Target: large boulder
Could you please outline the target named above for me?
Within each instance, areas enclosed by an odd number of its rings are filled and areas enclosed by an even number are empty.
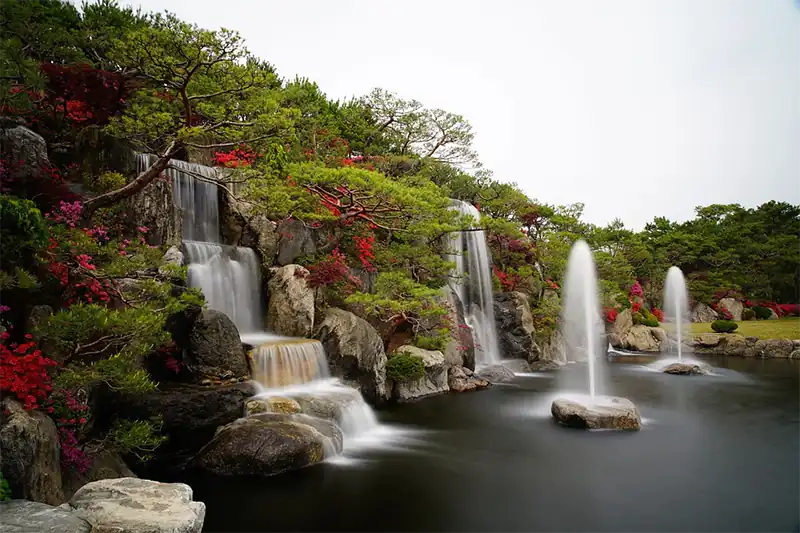
[[[312,255],[317,251],[315,236],[313,230],[307,226],[302,221],[295,219],[284,219],[278,225],[277,230],[279,238],[278,243],[278,249],[277,264],[280,266],[290,265],[299,258]]]
[[[271,269],[268,290],[269,297],[267,313],[267,328],[276,334],[294,337],[310,337],[314,330],[314,318],[315,310],[313,289],[308,285],[307,278],[309,274],[308,270],[298,265],[288,265]]]
[[[744,308],[743,303],[733,298],[724,298],[719,301],[719,306],[720,308],[724,307],[726,309],[730,312],[732,316],[734,321],[742,321],[742,312]]]
[[[538,362],[531,362],[532,367],[537,363],[548,363],[551,368],[553,364],[560,365],[564,365],[567,360],[565,341],[559,329],[555,329],[540,343],[541,353]]]
[[[269,476],[319,463],[325,458],[326,437],[319,431],[310,425],[287,421],[270,421],[260,419],[257,415],[239,420],[221,429],[210,443],[200,450],[192,462],[192,467],[200,471],[222,476]]]
[[[447,366],[442,352],[425,350],[411,345],[398,347],[394,356],[401,354],[421,359],[424,365],[424,375],[416,379],[395,383],[393,390],[393,395],[396,400],[403,402],[443,393],[449,391]]]
[[[634,325],[622,340],[621,348],[633,351],[644,352],[656,352],[660,351],[661,343],[659,339],[662,335],[653,331],[660,328],[653,328],[643,325]],[[666,338],[665,333],[662,337]]]
[[[535,331],[528,298],[525,294],[518,292],[508,292],[495,295],[494,300],[494,312],[498,335],[498,341],[502,355],[506,358],[521,359],[528,361],[538,360],[540,356],[540,350],[535,341]]]
[[[478,377],[493,384],[500,383],[507,383],[513,381],[515,378],[515,374],[513,370],[502,364],[497,364],[479,368],[475,371]]]
[[[467,324],[465,318],[463,304],[457,294],[449,286],[445,286],[445,295],[450,312],[449,321],[457,327],[452,340],[449,341],[445,348],[444,353],[447,364],[451,366],[461,366],[473,370],[475,369],[475,345],[472,330]]]
[[[113,479],[127,477],[137,477],[128,467],[119,455],[111,451],[105,450],[100,451],[92,450],[88,450],[87,455],[90,460],[89,468],[84,472],[79,472],[74,469],[63,469],[62,475],[64,495],[66,499],[70,499],[75,492],[85,485],[91,482],[107,479]]]
[[[758,340],[753,348],[753,356],[765,358],[790,358],[794,349],[792,340],[786,339],[765,339],[763,340]]]
[[[276,223],[268,219],[266,215],[254,213],[251,205],[236,199],[227,194],[220,194],[220,232],[226,243],[233,245],[251,248],[257,252],[261,259],[262,266],[265,271],[273,266],[278,249],[279,234]]]
[[[328,418],[322,418],[315,415],[311,415],[303,413],[263,413],[255,415],[250,418],[266,422],[288,422],[300,425],[310,426],[325,437],[324,444],[324,457],[331,457],[339,454],[342,452],[344,440],[343,428],[340,426],[341,422]],[[222,431],[224,427],[218,430]],[[241,421],[245,419],[238,419]]]
[[[46,143],[43,137],[23,126],[18,126],[11,128],[3,126],[0,130],[0,151],[14,163],[8,170],[11,179],[22,181],[43,176],[45,168],[50,167]]]
[[[350,312],[335,308],[328,308],[314,335],[324,345],[331,374],[346,381],[358,383],[361,392],[368,401],[379,403],[390,398],[390,391],[386,381],[386,366],[387,360],[382,339],[374,328],[364,320]]]
[[[92,482],[79,489],[70,500],[69,505],[74,509],[75,513],[93,526],[92,531],[123,533],[201,533],[206,511],[205,503],[192,501],[192,488],[182,483],[161,483],[154,481],[127,477]]]
[[[459,366],[451,366],[448,370],[448,384],[451,391],[458,392],[467,392],[489,387],[489,382],[474,375],[473,371],[467,368]]]
[[[754,349],[758,339],[754,337],[746,337],[736,334],[725,334],[707,333],[695,337],[689,344],[696,354],[734,356],[755,356]]]
[[[691,314],[691,321],[697,323],[709,323],[714,321],[718,319],[718,315],[716,311],[709,306],[702,303],[698,303],[695,307]]]
[[[553,401],[551,408],[551,413],[555,420],[561,424],[572,427],[586,429],[637,430],[641,428],[641,418],[637,408],[631,401],[624,398],[612,397],[597,397],[584,399],[570,398],[559,398]]]
[[[615,348],[623,348],[624,342],[630,331],[633,326],[632,314],[629,308],[619,312],[614,322],[609,329],[608,334],[608,342]]]
[[[196,319],[192,325],[188,341],[188,348],[184,355],[183,361],[187,369],[196,380],[210,379],[225,379],[248,376],[248,362],[236,326],[226,314],[215,310],[208,309],[203,311]]]
[[[148,228],[147,239],[150,245],[180,247],[183,233],[183,219],[180,209],[175,208],[173,193],[172,180],[155,179],[147,187],[123,201],[125,212],[129,218],[127,221],[132,227],[141,226]]]
[[[2,457],[2,472],[14,495],[26,499],[53,505],[61,504],[64,500],[62,484],[58,435],[55,424],[49,417],[38,411],[26,411],[20,404],[7,396],[2,403],[3,414],[0,420],[0,457]]]
[[[61,506],[57,507],[37,502],[20,499],[0,502],[0,530],[6,533],[91,533],[92,525],[78,516],[75,512],[66,509]]]

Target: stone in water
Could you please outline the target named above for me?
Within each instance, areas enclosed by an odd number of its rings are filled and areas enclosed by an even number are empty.
[[[710,367],[704,364],[686,363],[677,362],[666,366],[663,370],[664,373],[679,375],[706,375],[710,373]]]
[[[641,426],[641,418],[637,408],[630,400],[618,397],[600,396],[593,398],[587,396],[586,398],[559,398],[553,401],[551,408],[551,413],[555,420],[564,425],[584,429],[639,430]]]

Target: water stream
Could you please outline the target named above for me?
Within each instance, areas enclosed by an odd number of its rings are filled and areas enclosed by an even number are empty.
[[[682,362],[683,342],[684,332],[688,331],[688,324],[690,323],[687,286],[682,272],[679,267],[673,266],[668,269],[664,287],[663,302],[664,317],[667,323],[672,325],[675,329],[677,352],[677,359]]]

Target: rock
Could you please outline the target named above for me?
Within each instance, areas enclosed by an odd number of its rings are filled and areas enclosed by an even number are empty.
[[[180,267],[184,265],[184,255],[177,246],[170,246],[166,253],[164,254],[161,265],[158,270],[159,274],[166,277],[172,276],[174,272],[171,272],[170,267]]]
[[[693,363],[687,363],[677,362],[668,365],[662,369],[662,372],[677,375],[705,375],[711,373],[708,365]]]
[[[345,421],[345,416],[347,408],[360,401],[360,393],[354,389],[346,387],[340,387],[339,390],[329,390],[322,392],[307,393],[294,395],[293,398],[299,405],[302,413],[312,416],[333,421],[341,426]]]
[[[155,179],[150,184],[134,195],[123,201],[125,212],[129,217],[127,221],[132,227],[141,226],[148,228],[147,237],[148,243],[152,245],[181,247],[183,229],[182,210],[175,207],[173,195],[172,179]]]
[[[457,328],[453,339],[446,346],[444,352],[446,362],[450,366],[461,366],[473,370],[475,369],[475,345],[472,330],[466,323],[464,312],[463,304],[454,290],[449,285],[445,285],[445,295],[448,307],[450,310],[449,319]]]
[[[422,359],[425,368],[424,375],[417,379],[401,382],[394,384],[393,395],[399,401],[406,401],[443,393],[449,391],[447,366],[442,352],[425,350],[414,346],[406,345],[397,349],[395,355],[402,354]]]
[[[9,128],[4,125],[0,130],[0,150],[10,161],[16,162],[7,169],[10,178],[16,181],[24,181],[43,177],[45,168],[49,168],[50,166],[46,143],[43,137],[23,126]]]
[[[724,298],[719,301],[719,307],[723,307],[728,310],[731,314],[734,321],[742,321],[742,312],[744,308],[743,304],[739,301],[733,298]]]
[[[316,429],[308,425],[287,421],[269,421],[257,419],[261,414],[236,421],[219,431],[212,441],[202,448],[192,461],[192,467],[198,470],[222,476],[269,476],[319,463],[323,460],[326,443],[326,437]]]
[[[535,331],[528,298],[525,294],[517,292],[495,294],[494,301],[494,311],[500,349],[504,358],[523,359],[527,361],[534,361],[540,358],[540,350],[535,341]]]
[[[791,340],[785,339],[767,339],[763,340],[759,340],[755,343],[753,356],[767,358],[790,358],[794,348]]]
[[[632,314],[630,309],[624,309],[623,311],[619,312],[614,322],[611,326],[608,335],[608,342],[615,348],[623,348],[625,341],[633,326]]]
[[[317,248],[313,231],[302,222],[296,219],[284,219],[278,225],[277,230],[279,235],[277,265],[284,266],[294,263],[299,258],[312,255],[317,252]]]
[[[703,334],[693,339],[690,344],[695,353],[711,355],[740,356],[756,356],[755,346],[758,339],[754,337],[746,337],[736,334]]]
[[[0,515],[2,519],[0,530],[4,533],[91,533],[92,526],[72,511],[37,502],[20,499],[0,502]]]
[[[541,353],[539,361],[544,362],[553,362],[560,365],[565,364],[567,360],[565,343],[562,334],[558,329],[554,329],[544,341],[540,343]]]
[[[529,365],[532,372],[546,371],[553,370],[558,370],[564,365],[556,361],[535,361]]]
[[[256,385],[250,381],[231,385],[208,387],[193,385],[185,385],[166,387],[156,391],[138,394],[122,394],[104,388],[92,393],[92,414],[100,426],[109,426],[116,417],[129,420],[147,420],[159,415],[163,418],[162,432],[169,439],[158,447],[151,462],[156,467],[162,460],[169,469],[182,467],[177,459],[193,454],[212,438],[217,427],[230,423],[241,417],[244,411],[245,402],[257,393]]]
[[[337,308],[327,308],[314,336],[321,341],[325,349],[331,374],[344,380],[358,383],[360,391],[368,401],[379,403],[388,399],[391,395],[386,380],[386,364],[387,360],[382,340],[375,329],[367,322],[354,314]]]
[[[298,265],[287,265],[282,267],[270,269],[271,274],[268,284],[269,299],[267,313],[267,326],[270,331],[280,335],[295,337],[311,337],[314,329],[314,290],[307,284],[308,270]]]
[[[105,450],[99,452],[90,450],[86,452],[91,462],[89,468],[86,472],[81,473],[73,469],[63,469],[62,474],[64,495],[66,499],[70,499],[75,492],[88,483],[106,479],[113,479],[127,477],[137,477],[128,467],[119,455],[113,452]]]
[[[31,308],[26,321],[25,331],[28,333],[32,333],[53,314],[53,308],[48,305],[36,305]]]
[[[467,392],[488,387],[489,382],[478,377],[470,370],[464,367],[458,366],[451,366],[448,370],[448,384],[451,391],[458,392]]]
[[[722,334],[707,333],[700,335],[694,339],[694,345],[702,347],[713,347],[719,345],[722,337]]]
[[[582,399],[571,399],[561,398],[554,400],[551,406],[551,414],[557,422],[567,426],[585,429],[637,430],[641,428],[641,419],[637,408],[631,401],[624,398],[607,397],[596,397],[593,402],[590,398]]]
[[[656,352],[660,351],[660,342],[653,330],[658,328],[653,328],[643,325],[634,325],[623,339],[622,346],[620,346],[624,349],[641,352]],[[665,332],[663,337],[666,338]]]
[[[718,319],[718,314],[711,307],[707,305],[702,303],[698,303],[692,312],[691,317],[691,321],[697,323],[709,323],[714,321]]]
[[[789,358],[792,359],[800,359],[800,349],[796,348],[795,347],[791,353],[790,352]]]
[[[514,371],[501,364],[498,364],[480,368],[476,372],[479,378],[486,380],[493,384],[498,383],[505,383],[513,381],[515,377]]]
[[[527,362],[523,360],[519,359],[512,359],[510,360],[506,360],[501,362],[501,364],[515,373],[527,373],[531,372],[531,365]],[[537,363],[538,361],[533,362]]]
[[[0,457],[2,457],[2,472],[13,494],[22,498],[52,505],[58,505],[65,501],[62,489],[62,483],[58,434],[54,422],[47,416],[36,410],[26,411],[21,404],[7,396],[2,403],[3,415],[0,424]]]
[[[779,317],[775,310],[769,307],[770,315],[768,318],[770,320],[775,320],[779,319]]]
[[[249,416],[261,413],[282,413],[289,414],[302,412],[302,408],[298,402],[291,398],[276,396],[271,397],[248,400],[245,405],[245,416]]]
[[[262,266],[265,271],[273,266],[278,249],[279,236],[276,223],[269,220],[266,215],[258,214],[247,219],[239,245],[255,249],[260,257],[262,262]]]
[[[180,483],[160,483],[155,481],[126,477],[117,479],[96,481],[88,484],[77,491],[69,503],[79,516],[91,524],[95,531],[114,531],[118,533],[201,533],[206,509],[204,503],[192,501],[192,489],[188,485]]]
[[[331,457],[340,454],[343,449],[343,432],[338,423],[331,419],[322,418],[302,413],[262,413],[264,414],[254,415],[254,419],[266,422],[290,422],[302,425],[310,426],[322,434],[329,441],[325,443],[324,453],[325,457]]]
[[[230,318],[223,313],[212,309],[202,311],[193,324],[188,339],[189,345],[183,361],[187,369],[197,382],[205,378],[212,378],[224,379],[249,375],[247,358],[241,343],[238,330]]]

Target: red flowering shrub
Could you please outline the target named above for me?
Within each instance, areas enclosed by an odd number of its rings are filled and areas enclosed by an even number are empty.
[[[604,306],[604,314],[606,322],[610,323],[614,323],[618,315],[618,311],[615,309],[611,307],[606,306],[605,308]]]
[[[371,261],[375,259],[373,248],[375,238],[372,234],[365,236],[355,236],[354,240],[357,250],[359,259],[361,262],[364,269],[371,272],[376,270]]]
[[[513,273],[508,273],[501,270],[494,266],[493,270],[499,281],[503,291],[508,292],[514,291],[517,287],[522,282],[522,278],[519,274]]]
[[[343,284],[343,289],[353,289],[361,285],[361,281],[350,274],[350,270],[346,263],[346,257],[337,248],[332,251],[330,255],[318,263],[308,267],[309,273],[308,282],[310,286],[314,288],[339,284]]]
[[[49,367],[57,366],[56,362],[42,355],[35,342],[29,341],[21,344],[13,343],[6,345],[9,334],[5,331],[2,335],[3,342],[0,346],[0,390],[7,394],[12,394],[23,403],[25,409],[33,409],[39,407],[39,402],[45,400],[52,390],[51,379],[47,371]],[[30,339],[31,335],[26,335],[26,339]]]
[[[213,164],[216,166],[221,166],[231,168],[247,167],[252,165],[261,154],[259,154],[246,148],[240,147],[227,152],[216,152],[213,159]]]
[[[658,308],[653,308],[651,311],[653,315],[660,323],[664,322],[664,311]]]
[[[637,279],[633,285],[630,290],[630,296],[633,297],[643,297],[643,290],[641,285]]]
[[[642,308],[642,304],[638,302],[632,302],[631,307],[631,312],[634,313],[640,312]]]

